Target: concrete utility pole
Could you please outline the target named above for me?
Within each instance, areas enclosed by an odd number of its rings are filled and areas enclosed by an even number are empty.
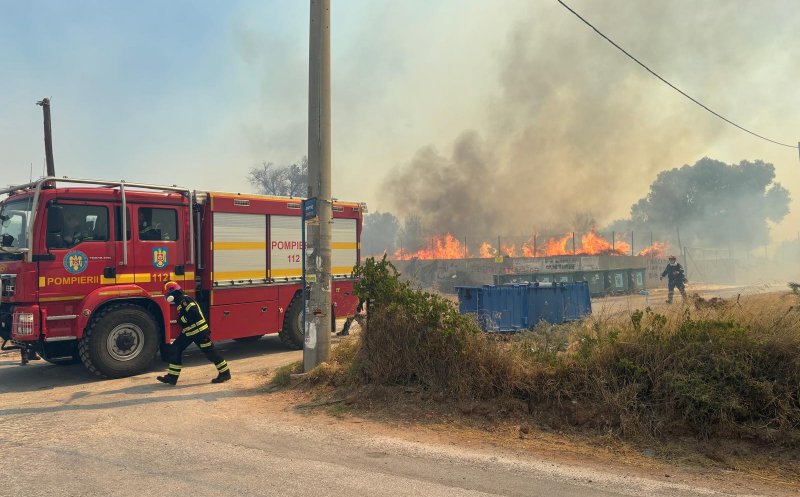
[[[314,280],[310,286],[311,294],[307,311],[307,320],[304,350],[304,369],[306,373],[329,358],[332,321],[331,290],[332,283],[331,270],[332,198],[331,189],[331,111],[330,88],[330,0],[310,0],[310,9],[309,100],[308,139],[309,183],[308,198],[317,197],[318,224],[308,225],[310,251],[306,251],[309,271],[314,273]]]

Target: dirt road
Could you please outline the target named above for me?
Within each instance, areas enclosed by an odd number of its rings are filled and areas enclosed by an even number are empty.
[[[179,386],[170,387],[154,382],[159,366],[148,373],[128,379],[102,381],[91,378],[80,365],[63,367],[40,363],[19,367],[16,354],[0,354],[0,496],[106,496],[181,495],[202,496],[321,495],[408,496],[481,495],[614,496],[765,495],[763,489],[687,474],[648,474],[627,469],[621,464],[613,469],[582,461],[567,463],[528,453],[516,453],[486,446],[464,445],[445,439],[433,439],[415,427],[388,427],[360,419],[301,414],[290,406],[285,395],[264,393],[264,378],[272,368],[300,359],[300,352],[286,352],[274,337],[251,344],[222,343],[222,349],[234,372],[234,381],[219,386],[207,383],[215,371],[197,352],[190,353]]]

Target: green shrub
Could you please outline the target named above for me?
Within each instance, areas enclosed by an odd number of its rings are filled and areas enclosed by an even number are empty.
[[[690,313],[688,309],[674,308],[662,313],[648,308],[627,313],[593,316],[583,322],[555,326],[543,324],[509,339],[494,339],[481,332],[474,318],[460,315],[454,303],[440,296],[419,290],[400,280],[395,268],[385,257],[381,260],[368,259],[357,271],[356,293],[367,302],[367,317],[362,334],[349,342],[331,359],[339,365],[331,369],[336,384],[362,384],[415,386],[458,402],[480,399],[522,399],[532,413],[573,423],[614,430],[623,435],[662,436],[669,433],[692,433],[698,436],[745,436],[791,444],[800,444],[800,316],[790,295],[751,298],[739,304]]]

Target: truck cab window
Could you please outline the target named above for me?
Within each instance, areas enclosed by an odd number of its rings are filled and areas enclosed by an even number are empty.
[[[173,209],[151,208],[139,208],[138,213],[138,223],[139,239],[143,241],[174,241],[178,239],[178,234],[177,211]]]
[[[47,230],[46,241],[48,249],[67,249],[84,242],[109,241],[108,216],[107,208],[100,206],[87,205],[53,204],[48,207],[47,214]]]

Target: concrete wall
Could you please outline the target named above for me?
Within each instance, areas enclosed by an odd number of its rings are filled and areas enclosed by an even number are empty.
[[[648,269],[648,287],[653,286],[652,275],[658,285],[658,277],[667,261],[660,261],[653,263],[651,258],[634,256],[558,256],[556,257],[524,258],[501,258],[393,261],[404,278],[416,281],[423,286],[449,293],[456,286],[492,284],[494,274],[516,274],[540,272],[568,272],[611,269],[642,268]],[[649,267],[652,262],[653,270]]]
[[[666,259],[635,256],[557,256],[533,258],[499,258],[392,261],[405,278],[417,281],[422,286],[449,293],[457,286],[492,284],[494,274],[550,273],[618,269],[633,269],[644,268],[646,272],[646,288],[658,288],[666,285],[659,278],[667,263]],[[720,260],[702,261],[690,260],[688,265],[682,261],[691,281],[718,284],[736,284],[735,262],[729,258]]]

